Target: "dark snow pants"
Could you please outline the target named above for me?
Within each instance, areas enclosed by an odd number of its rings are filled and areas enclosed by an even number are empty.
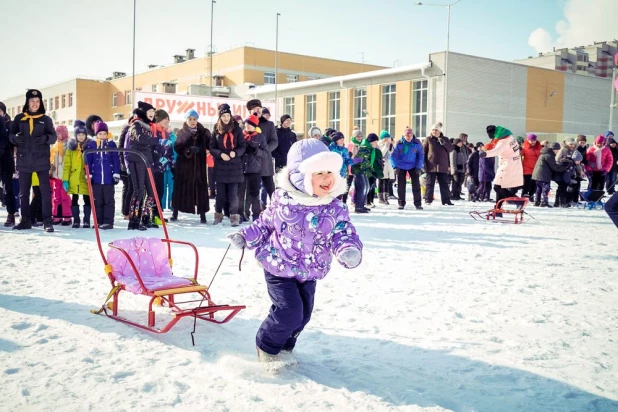
[[[265,352],[272,355],[276,355],[282,350],[290,351],[294,348],[297,338],[310,319],[313,310],[316,281],[309,281],[302,283],[292,278],[284,278],[275,276],[265,271],[265,276],[268,292],[272,302],[269,314],[260,327],[256,337],[256,345]]]
[[[114,225],[115,203],[115,184],[93,184],[92,189],[94,200],[96,214],[98,225],[107,224]]]

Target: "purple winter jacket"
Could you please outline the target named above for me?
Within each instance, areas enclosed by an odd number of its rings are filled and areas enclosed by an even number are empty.
[[[256,259],[265,270],[275,276],[295,279],[300,282],[311,281],[324,278],[330,270],[333,254],[337,259],[343,251],[349,248],[355,248],[362,252],[363,246],[350,219],[347,205],[334,197],[345,191],[345,180],[340,178],[337,182],[338,188],[333,193],[333,197],[319,198],[311,196],[299,190],[290,183],[288,169],[284,167],[278,179],[282,188],[275,191],[271,203],[258,219],[249,227],[240,231],[246,241],[248,249],[256,249]],[[345,264],[338,259],[343,266],[349,269]]]

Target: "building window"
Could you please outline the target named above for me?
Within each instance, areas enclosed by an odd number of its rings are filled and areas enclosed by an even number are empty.
[[[166,93],[175,94],[176,92],[176,86],[178,86],[174,83],[164,83],[163,86],[164,87],[163,92]]]
[[[57,95],[54,99],[54,106],[56,110],[60,107],[59,102],[59,98]]]
[[[275,73],[269,72],[265,72],[264,75],[264,84],[275,84],[276,80],[275,75]]]
[[[310,128],[316,126],[316,97],[315,93],[310,95],[306,95],[306,129],[308,134]]]
[[[417,137],[423,137],[428,135],[427,130],[427,120],[428,98],[428,80],[424,80],[413,82],[412,107],[412,128]]]
[[[396,87],[395,83],[390,85],[382,85],[382,117],[381,126],[382,130],[388,131],[391,135],[395,133],[396,95]]]
[[[112,107],[116,107],[117,105],[117,93],[114,93],[112,97]]]
[[[73,119],[72,121],[71,119],[67,121],[67,125],[71,126],[73,123]]]
[[[329,127],[336,130],[340,130],[340,92],[339,91],[335,92],[329,92],[328,97],[329,123]]]
[[[354,90],[354,94],[353,98],[354,104],[354,115],[353,120],[354,126],[358,126],[360,130],[364,133],[366,130],[366,117],[367,97],[367,93],[366,88],[358,88]]]
[[[132,94],[131,90],[126,90],[125,93],[125,102],[127,105],[131,105],[132,103]]]
[[[287,83],[294,83],[299,81],[299,79],[298,75],[294,75],[288,74],[287,77]]]
[[[53,103],[53,98],[49,98],[48,103],[48,108],[46,109],[51,110],[55,109],[54,108]]]
[[[61,98],[62,106],[60,107],[65,108],[66,106],[66,95],[62,95]]]
[[[73,93],[69,93],[68,96],[68,107],[72,107],[73,105]]]
[[[287,97],[289,98],[284,98],[284,114],[288,114],[292,119],[291,129],[292,127],[293,129],[294,121],[294,112],[295,98],[293,97]]]
[[[152,86],[151,84],[151,92],[158,92],[158,86],[157,84],[153,84]]]

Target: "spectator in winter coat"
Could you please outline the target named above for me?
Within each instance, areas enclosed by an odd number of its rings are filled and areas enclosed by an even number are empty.
[[[7,213],[7,218],[4,224],[5,227],[13,227],[15,224],[15,215],[17,211],[17,204],[16,200],[18,195],[14,189],[13,175],[15,172],[15,161],[14,157],[15,147],[9,140],[9,130],[12,123],[9,116],[6,112],[6,106],[0,101],[0,181],[4,187],[5,197],[5,202]]]
[[[268,157],[268,148],[266,140],[262,134],[258,132],[259,120],[257,116],[251,115],[245,120],[244,125],[243,137],[246,145],[246,149],[242,159],[243,160],[244,182],[241,186],[240,190],[241,204],[244,204],[243,214],[247,221],[252,211],[254,222],[259,217],[261,210],[259,195],[261,176],[262,164]]]
[[[492,183],[495,178],[495,159],[493,158],[482,157],[480,156],[482,152],[479,147],[479,183],[477,191],[477,196],[480,201],[484,201],[493,202],[491,198]]]
[[[394,148],[390,134],[384,129],[380,134],[380,139],[378,145],[378,147],[382,155],[383,177],[379,181],[378,191],[379,197],[379,203],[388,205],[389,190],[388,190],[390,181],[394,179],[395,176],[391,158]]]
[[[548,201],[548,195],[553,177],[556,173],[564,173],[573,162],[571,159],[564,159],[560,164],[556,162],[556,157],[561,147],[559,143],[555,142],[550,147],[542,149],[541,154],[535,167],[533,172],[532,179],[536,181],[537,190],[536,188],[535,206],[550,207]],[[566,200],[561,203],[566,205]]]
[[[91,175],[92,192],[94,197],[94,201],[97,221],[100,229],[105,230],[113,229],[114,224],[115,204],[115,186],[120,180],[120,166],[119,157],[117,152],[103,152],[101,153],[89,153],[87,156],[88,169]],[[87,144],[86,149],[116,149],[117,147],[114,141],[108,138],[108,127],[104,122],[100,121],[94,125],[94,129],[96,140],[91,141]]]
[[[26,100],[22,113],[17,115],[11,125],[9,136],[10,142],[17,147],[17,159],[16,170],[20,172],[19,176],[21,213],[21,222],[13,228],[18,230],[31,229],[31,225],[29,201],[32,181],[32,174],[36,173],[39,179],[41,193],[42,211],[44,222],[44,231],[53,233],[50,182],[49,178],[50,164],[50,145],[56,143],[56,135],[51,118],[45,115],[45,108],[40,91],[32,89],[26,93]]]
[[[503,127],[491,125],[487,127],[487,134],[493,140],[484,146],[480,155],[483,157],[499,157],[499,165],[494,182],[494,189],[497,195],[496,202],[513,195],[523,184],[523,169],[519,149],[519,145],[513,136],[511,131]]]
[[[419,179],[424,165],[424,152],[422,144],[415,136],[411,128],[407,126],[403,135],[394,148],[391,157],[392,166],[397,170],[398,192],[398,202],[400,210],[405,208],[406,202],[406,175],[410,175],[412,186],[412,190],[414,205],[417,210],[422,210],[421,201],[421,187]]]
[[[369,209],[365,205],[367,198],[367,194],[370,188],[369,181],[370,178],[377,179],[381,178],[383,175],[381,163],[381,153],[377,148],[379,137],[374,133],[370,133],[363,142],[358,152],[358,156],[362,161],[352,166],[352,171],[355,176],[355,213],[368,213]]]
[[[473,145],[472,153],[470,155],[466,163],[466,174],[467,176],[466,185],[468,189],[468,201],[477,201],[478,198],[476,193],[479,187],[479,162],[480,158],[479,153],[479,149],[483,144],[479,142],[475,145]]]
[[[578,136],[576,140],[577,144],[577,149],[583,157],[582,164],[584,167],[587,163],[586,156],[587,148],[588,150],[587,143],[587,139],[585,135],[578,135]]]
[[[262,134],[265,137],[268,148],[267,158],[262,163],[262,182],[265,192],[261,195],[262,204],[265,205],[266,201],[266,194],[269,199],[275,191],[274,174],[274,167],[272,153],[278,146],[278,139],[274,123],[265,118],[262,114],[263,111],[261,101],[257,99],[254,99],[247,102],[247,108],[251,114],[259,118],[260,122],[258,132]]]
[[[606,146],[606,139],[603,135],[599,135],[595,140],[595,144],[589,148],[586,154],[587,163],[586,168],[591,175],[591,189],[596,190],[603,190],[605,180],[605,176],[609,173],[613,166],[613,161],[611,149]]]
[[[427,173],[427,182],[425,196],[425,200],[427,204],[432,204],[434,197],[434,190],[436,178],[439,182],[442,205],[453,205],[450,199],[450,191],[448,185],[448,178],[450,169],[449,164],[449,153],[453,151],[452,145],[447,137],[441,133],[442,123],[437,123],[433,125],[431,133],[423,142],[425,168]]]
[[[558,183],[558,189],[556,193],[556,197],[554,207],[570,207],[571,202],[567,191],[568,187],[571,183],[571,179],[573,172],[573,164],[561,175],[557,173],[554,180]],[[556,156],[556,162],[560,165],[564,164],[566,159],[572,159],[573,155],[576,150],[576,142],[574,138],[566,138],[563,142],[559,151]],[[566,205],[561,205],[562,200],[566,202]]]
[[[609,172],[606,176],[606,190],[609,195],[615,193],[615,186],[618,174],[618,146],[616,140],[612,137],[607,138],[607,144],[611,151],[612,155],[612,167]]]
[[[62,181],[62,177],[64,169],[64,157],[66,150],[68,139],[68,131],[65,125],[56,126],[56,132],[57,140],[51,150],[50,155],[51,170],[50,171],[50,182],[52,194],[52,213],[54,225],[61,224],[65,226],[71,225],[71,200],[63,187]]]
[[[246,143],[242,131],[232,119],[230,106],[224,103],[219,106],[219,119],[215,126],[213,135],[210,141],[210,152],[214,159],[214,169],[217,186],[216,190],[217,196],[215,208],[215,216],[213,226],[222,223],[224,205],[229,202],[230,223],[234,228],[240,224],[239,204],[238,193],[240,184],[244,181],[242,157],[246,149]]]
[[[321,138],[320,136],[320,141],[326,145],[328,148],[332,142],[331,136],[336,130],[331,128],[327,128],[325,131],[323,136]]]
[[[170,167],[173,161],[173,147],[171,143],[167,138],[167,134],[169,130],[169,125],[170,121],[168,113],[164,109],[155,110],[152,128],[153,135],[158,139],[158,144],[153,147],[153,176],[157,195],[162,209],[165,207],[162,201],[162,197],[165,190],[165,173]],[[160,216],[158,216],[158,208],[153,206],[153,221],[157,226],[162,224]]]
[[[345,191],[345,180],[339,176],[341,157],[329,151],[321,142],[313,139],[303,139],[293,145],[288,154],[287,168],[283,170],[279,178],[281,189],[277,190],[270,205],[250,227],[231,236],[232,243],[240,248],[256,249],[256,259],[265,269],[268,292],[273,304],[269,314],[260,327],[256,337],[259,360],[265,362],[277,361],[280,351],[293,351],[299,335],[310,319],[313,308],[316,280],[323,278],[329,273],[333,255],[344,268],[353,269],[361,263],[363,246],[350,220],[347,208],[337,197]]]
[[[574,165],[571,169],[570,181],[567,188],[567,202],[572,206],[576,206],[579,202],[579,197],[581,186],[581,182],[585,176],[584,169],[582,163],[583,158],[581,154],[578,150],[574,150],[572,158]]]
[[[321,129],[316,126],[314,126],[309,129],[308,134],[309,138],[312,138],[317,139],[321,141],[322,137],[322,134]]]
[[[532,174],[537,161],[541,154],[542,147],[539,143],[535,134],[528,134],[524,143],[521,149],[524,184],[522,196],[529,197],[529,202],[534,202],[534,197],[536,190],[536,184],[532,178]]]
[[[272,155],[275,161],[275,170],[278,171],[287,165],[287,154],[292,146],[297,140],[296,134],[291,129],[292,119],[289,115],[285,114],[280,118],[280,127],[275,131],[277,132],[278,144],[277,148],[273,150]]]
[[[129,213],[130,201],[133,191],[131,180],[128,174],[128,160],[126,152],[119,153],[120,167],[120,174],[123,185],[122,192],[122,201],[121,212],[125,220],[129,220]],[[130,125],[128,122],[121,131],[119,136],[118,147],[125,149],[129,148],[130,139],[127,139],[127,137]]]
[[[464,147],[463,142],[459,138],[454,140],[454,145],[453,150],[450,154],[450,169],[452,177],[452,186],[451,199],[456,200],[463,200],[461,197],[461,190],[464,182],[467,157],[467,147]]]
[[[340,174],[343,178],[347,178],[348,174],[348,167],[353,166],[353,165],[362,161],[360,158],[354,159],[351,158],[348,150],[345,146],[345,139],[343,133],[336,131],[331,135],[332,142],[329,146],[329,150],[338,154],[342,157],[343,162],[341,167]]]
[[[74,138],[69,140],[64,158],[63,183],[63,188],[71,197],[71,211],[73,219],[73,228],[80,228],[80,222],[79,197],[81,194],[83,203],[83,228],[90,228],[91,204],[85,173],[84,161],[82,155],[90,141],[87,136],[87,129],[85,123],[79,119],[74,122]]]
[[[198,123],[199,115],[194,109],[185,114],[186,120],[178,134],[174,148],[178,156],[176,161],[174,191],[172,197],[173,214],[170,220],[174,221],[178,219],[178,212],[194,214],[200,214],[200,223],[207,224],[206,214],[209,210],[207,170],[206,160],[207,150],[211,137],[210,131]]]

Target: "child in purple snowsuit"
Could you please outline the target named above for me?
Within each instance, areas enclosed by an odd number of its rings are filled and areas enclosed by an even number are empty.
[[[340,174],[343,157],[330,151],[323,143],[316,139],[304,139],[293,144],[287,156],[287,167],[281,170],[278,180],[280,187],[274,194],[270,205],[250,227],[230,236],[232,243],[239,248],[256,249],[256,259],[264,269],[268,291],[273,304],[268,315],[257,332],[256,343],[259,361],[277,361],[280,351],[293,351],[298,336],[310,319],[313,308],[316,280],[324,278],[330,270],[333,255],[341,265],[349,269],[354,268],[361,264],[363,246],[350,220],[347,206],[336,198],[346,191],[346,181]]]

